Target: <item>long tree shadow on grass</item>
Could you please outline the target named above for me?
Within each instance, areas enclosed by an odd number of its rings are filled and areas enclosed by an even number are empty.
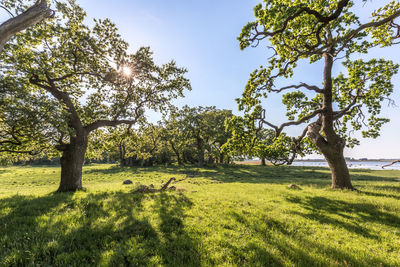
[[[398,200],[400,200],[400,195],[395,193],[396,194],[390,193],[392,192],[387,193],[386,190],[384,190],[382,191],[386,193],[376,192],[375,192],[364,190],[359,190],[358,193],[362,195],[372,196],[377,197],[388,198],[392,198]],[[381,190],[379,186],[375,186],[373,187]]]
[[[360,202],[356,203],[339,200],[332,200],[324,197],[314,196],[316,197],[297,198],[287,197],[286,200],[299,205],[304,208],[307,212],[293,211],[292,213],[308,219],[316,221],[322,224],[329,224],[335,227],[343,228],[348,231],[365,237],[377,239],[380,238],[378,233],[372,233],[360,224],[360,222],[372,223],[376,223],[397,229],[400,228],[400,217],[387,212],[383,211],[378,207],[372,204]]]
[[[164,245],[161,251],[163,256],[164,262],[167,266],[200,266],[200,255],[197,250],[198,245],[197,241],[191,239],[189,235],[185,231],[185,227],[182,219],[184,216],[184,208],[193,206],[193,204],[188,198],[181,195],[168,195],[163,193],[158,195],[157,194],[156,204],[156,208],[161,220],[160,229],[164,241]]]
[[[385,191],[389,191],[393,192],[400,193],[400,183],[397,185],[374,185],[373,187],[379,190]]]
[[[73,194],[58,194],[35,198],[19,196],[3,199],[0,206],[0,262],[5,265],[23,265],[89,266],[102,264],[114,266],[132,266],[155,265],[161,264],[169,266],[200,266],[200,260],[196,248],[196,242],[186,232],[183,222],[184,210],[192,205],[189,199],[183,195],[163,194],[151,194],[147,195],[119,192],[107,192],[82,196],[73,199]],[[154,201],[155,206],[148,210],[143,207],[143,201]],[[154,221],[160,221],[159,227],[155,228]]]
[[[261,265],[268,266],[285,266],[287,265],[300,266],[391,266],[384,259],[377,257],[372,252],[357,258],[354,254],[344,247],[341,249],[332,245],[328,242],[319,242],[298,229],[299,225],[298,226],[266,216],[261,216],[257,219],[253,218],[250,220],[243,215],[236,212],[231,214],[235,221],[241,224],[251,232],[251,236],[261,238],[263,242],[245,244],[244,247],[248,247],[255,251],[263,251],[263,260],[248,258],[251,253],[241,255],[242,258],[236,259],[245,262],[249,266],[257,266]]]
[[[295,183],[299,185],[308,185],[319,188],[325,188],[331,186],[331,175],[328,168],[318,167],[281,166],[276,167],[272,166],[236,165],[218,165],[215,166],[200,168],[193,166],[166,166],[122,168],[116,166],[106,169],[92,169],[84,171],[88,173],[115,174],[125,172],[132,173],[132,179],[135,179],[135,175],[140,174],[150,174],[159,172],[173,176],[187,176],[191,178],[203,178],[224,183],[248,183],[285,184]],[[400,182],[400,177],[382,177],[373,175],[369,175],[363,170],[355,170],[351,172],[351,177],[354,182],[361,181],[384,182]]]

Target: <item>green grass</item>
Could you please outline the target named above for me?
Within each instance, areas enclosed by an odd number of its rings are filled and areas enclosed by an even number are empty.
[[[0,266],[78,266],[98,265],[109,266],[331,266],[400,266],[400,171],[352,170],[353,182],[359,192],[330,190],[330,175],[327,169],[298,167],[226,166],[200,169],[191,167],[118,168],[110,165],[95,165],[84,168],[84,191],[74,193],[54,194],[58,186],[60,169],[56,167],[16,167],[0,168]],[[186,191],[148,194],[132,193],[139,184],[154,184],[157,188],[171,177],[184,178],[188,174],[192,177],[175,185]],[[291,182],[299,185],[302,190],[293,190],[286,188]],[[124,179],[131,179],[135,184],[126,186],[122,185]]]

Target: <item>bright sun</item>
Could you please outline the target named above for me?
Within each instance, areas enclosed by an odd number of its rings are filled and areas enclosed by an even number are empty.
[[[128,77],[130,77],[132,74],[132,69],[130,67],[126,66],[125,65],[122,69],[123,74]]]

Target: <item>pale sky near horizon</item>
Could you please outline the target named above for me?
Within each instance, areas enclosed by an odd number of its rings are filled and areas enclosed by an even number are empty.
[[[86,10],[89,19],[94,18],[110,18],[118,27],[123,38],[130,43],[132,52],[141,46],[150,46],[158,63],[164,63],[174,58],[179,66],[186,67],[189,71],[187,77],[191,80],[192,92],[186,92],[186,97],[175,102],[179,106],[186,105],[193,106],[215,106],[221,109],[231,109],[236,114],[238,110],[235,98],[240,97],[250,73],[260,65],[266,65],[267,59],[271,52],[266,49],[268,42],[263,42],[258,48],[251,48],[241,51],[237,39],[242,27],[248,22],[253,20],[253,7],[261,1],[253,0],[205,0],[201,1],[187,0],[76,0]],[[395,85],[393,97],[399,107],[388,107],[385,103],[382,114],[392,121],[384,126],[380,137],[376,139],[361,139],[361,145],[345,152],[346,156],[358,158],[400,158],[400,145],[398,134],[400,128],[400,73],[392,80]],[[289,81],[281,80],[281,86],[303,82],[321,85],[322,71],[320,62],[312,65],[305,61],[295,70],[295,76]],[[271,121],[277,124],[284,122],[285,109],[282,105],[280,96],[270,97],[266,102],[267,112]],[[383,57],[400,63],[399,51],[400,46],[384,49],[376,49],[363,58]],[[378,4],[369,2],[364,6],[357,6],[355,10],[360,16],[362,22],[368,22],[370,11],[387,2],[382,0]],[[290,129],[289,133],[298,135],[300,129]],[[338,63],[335,67],[335,73],[339,73],[342,67]],[[316,154],[313,158],[322,158]]]

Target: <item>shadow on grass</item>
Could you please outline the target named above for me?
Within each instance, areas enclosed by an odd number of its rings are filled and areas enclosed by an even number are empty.
[[[358,193],[364,195],[369,196],[380,197],[387,198],[391,198],[395,199],[400,200],[400,195],[393,194],[389,193],[373,192],[364,190],[359,190]]]
[[[335,227],[342,228],[348,231],[362,236],[379,240],[380,237],[370,232],[358,222],[376,223],[386,225],[390,227],[399,228],[400,226],[400,217],[383,211],[378,207],[369,203],[351,203],[339,200],[333,200],[323,197],[314,197],[298,198],[287,197],[286,200],[290,202],[298,204],[308,211],[308,213],[296,211],[291,213],[299,215],[305,218],[319,222],[321,224],[329,224]]]
[[[277,166],[237,165],[216,165],[218,166],[200,168],[193,166],[167,166],[122,168],[117,165],[107,169],[94,169],[86,170],[85,173],[90,173],[113,174],[124,172],[132,173],[132,175],[156,172],[161,172],[172,176],[185,175],[191,178],[203,177],[204,178],[225,183],[269,183],[273,184],[292,183],[300,185],[311,185],[315,187],[322,188],[330,187],[331,183],[331,175],[328,168],[318,167],[282,166]],[[350,174],[353,181],[399,182],[400,178],[394,177],[381,177],[362,173],[358,170]]]
[[[268,262],[267,266],[368,266],[391,266],[381,258],[368,254],[358,258],[350,251],[336,247],[325,239],[320,242],[304,234],[304,231],[298,231],[297,227],[301,227],[266,216],[259,216],[259,219],[250,221],[244,215],[234,212],[231,215],[234,220],[243,225],[247,229],[252,232],[253,235],[262,237],[264,244],[260,243],[252,243],[251,249],[257,252],[261,252],[264,258],[263,262]],[[336,227],[342,227],[342,222],[319,220],[319,216],[304,216],[308,219],[313,219],[317,220],[321,223],[329,223]],[[393,217],[380,213],[376,209],[367,216],[370,221],[376,220],[370,217],[377,214],[384,216],[392,222]],[[305,206],[314,205],[320,201],[319,199],[313,199],[308,203],[304,203]],[[367,231],[364,229],[356,233],[362,235]],[[237,258],[239,262],[242,257],[246,257],[246,253]],[[252,259],[247,257],[244,261],[248,263]],[[357,228],[347,229],[345,226],[344,228],[351,231]],[[321,204],[327,204],[324,199]],[[363,212],[364,208],[358,212]],[[279,254],[280,257],[273,256]],[[336,208],[342,208],[340,205]],[[354,208],[353,212],[358,209]],[[252,263],[257,264],[257,261]]]
[[[0,170],[0,174],[3,174],[11,172],[8,170]]]
[[[389,191],[393,192],[400,193],[400,182],[397,186],[393,185],[372,185],[373,188],[384,191]]]
[[[200,257],[197,251],[197,241],[192,239],[186,232],[183,222],[185,209],[190,207],[192,203],[185,195],[161,194],[152,194],[148,195],[119,192],[106,193],[90,194],[74,199],[72,193],[50,195],[37,198],[21,196],[16,196],[4,199],[0,202],[0,263],[7,265],[30,265],[83,266],[104,264],[112,266],[135,266],[152,265],[181,266],[200,265]],[[148,212],[142,205],[145,200],[155,204]],[[155,225],[154,221],[159,222],[159,227]]]

